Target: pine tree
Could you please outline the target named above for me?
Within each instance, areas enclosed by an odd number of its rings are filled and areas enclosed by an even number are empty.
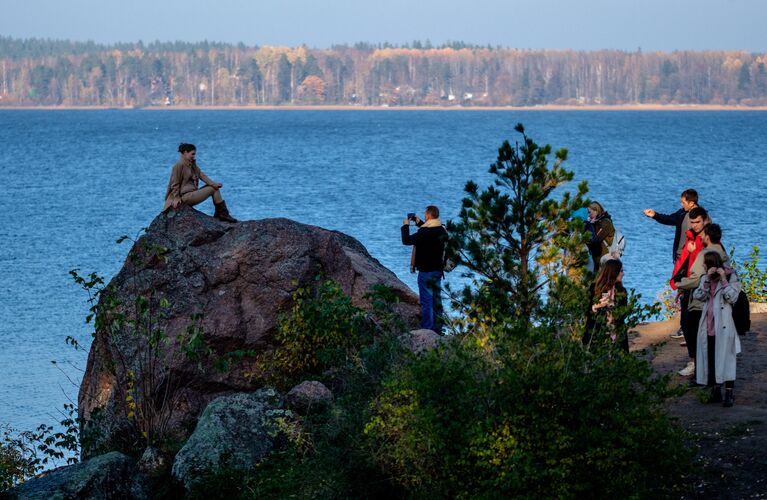
[[[526,135],[522,123],[514,128],[523,138],[512,146],[507,140],[499,147],[497,161],[488,170],[495,176],[494,184],[482,192],[472,180],[465,185],[466,194],[458,219],[448,223],[449,240],[447,247],[448,257],[463,266],[465,276],[470,282],[457,295],[450,290],[454,309],[468,320],[463,329],[505,327],[512,323],[526,328],[543,316],[544,304],[549,310],[571,294],[567,290],[583,289],[585,254],[583,224],[579,221],[571,220],[573,212],[586,204],[584,197],[588,189],[585,181],[580,183],[575,194],[563,192],[559,201],[552,199],[556,190],[573,179],[574,174],[561,166],[567,158],[567,149],[555,151],[553,164],[549,166],[550,145],[540,146]],[[548,296],[545,302],[542,297],[547,290]]]

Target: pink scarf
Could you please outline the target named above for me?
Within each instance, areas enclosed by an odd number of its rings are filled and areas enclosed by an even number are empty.
[[[715,336],[716,334],[714,315],[714,307],[712,306],[715,294],[718,289],[726,287],[728,282],[722,282],[719,278],[717,273],[717,278],[716,285],[711,286],[710,278],[708,278],[704,286],[708,288],[708,300],[706,308],[706,318],[707,336]],[[734,272],[732,268],[727,265],[723,266],[728,281],[729,281],[730,275]]]

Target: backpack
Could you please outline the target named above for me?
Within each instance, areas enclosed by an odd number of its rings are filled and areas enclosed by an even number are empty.
[[[625,250],[626,242],[625,238],[621,231],[616,227],[614,227],[614,232],[613,239],[612,243],[608,247],[608,253],[610,254],[617,253],[618,258],[622,256]]]
[[[738,335],[745,335],[751,328],[749,300],[745,292],[741,290],[736,301],[732,307],[732,315]]]
[[[607,261],[615,258],[620,259],[624,252],[626,243],[625,238],[620,230],[614,227],[614,233],[612,243],[608,245],[605,239],[604,243],[607,247],[607,252],[600,258],[600,265],[604,264]]]

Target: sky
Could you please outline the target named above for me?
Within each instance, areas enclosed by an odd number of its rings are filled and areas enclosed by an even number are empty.
[[[655,51],[692,50],[745,50],[751,52],[767,52],[767,0],[335,0],[58,0],[0,0],[0,35],[18,38],[47,38],[108,43],[145,41],[213,41],[259,45],[306,46],[320,48],[360,42],[403,44],[415,40],[429,40],[436,45],[449,41],[518,48],[595,50],[608,49]]]

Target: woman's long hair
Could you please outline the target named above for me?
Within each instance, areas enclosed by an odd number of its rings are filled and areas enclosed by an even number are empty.
[[[606,292],[615,287],[623,267],[622,262],[617,259],[612,259],[607,261],[601,266],[595,282],[594,295],[595,297],[599,297],[602,293]]]

